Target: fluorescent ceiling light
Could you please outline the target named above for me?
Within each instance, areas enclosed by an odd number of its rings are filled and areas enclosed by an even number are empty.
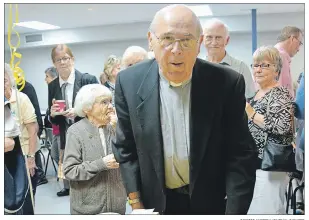
[[[211,16],[213,15],[212,11],[208,5],[196,5],[194,6],[189,6],[189,7],[196,15],[196,16],[200,17],[207,16]]]
[[[14,23],[18,26],[28,28],[39,30],[48,30],[57,29],[61,28],[59,26],[55,26],[50,24],[44,23],[37,21],[27,21],[29,22],[24,22]]]

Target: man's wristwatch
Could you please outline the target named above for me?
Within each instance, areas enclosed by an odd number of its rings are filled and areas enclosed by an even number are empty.
[[[35,154],[33,155],[26,155],[27,158],[35,158]]]
[[[140,202],[140,199],[138,198],[136,199],[131,199],[133,200],[129,199],[128,202],[129,200],[129,205],[135,204]]]
[[[135,204],[141,202],[140,197],[140,193],[138,192],[131,192],[133,193],[129,193],[128,197],[128,201],[130,205]]]

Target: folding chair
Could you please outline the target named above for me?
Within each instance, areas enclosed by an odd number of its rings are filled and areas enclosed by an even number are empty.
[[[304,189],[304,181],[302,184],[295,188],[294,192],[293,192],[291,200],[292,200],[291,205],[292,203],[293,211],[293,215],[296,215],[297,203],[296,198],[296,194],[299,189]]]
[[[291,199],[291,202],[292,203],[291,197],[292,199],[293,190],[292,186],[292,182],[294,178],[295,177],[291,176],[289,182],[288,186],[288,190],[286,194],[286,202],[287,200],[286,207],[286,214],[289,214],[290,201]],[[293,206],[291,205],[293,204],[290,205]]]
[[[295,185],[295,181],[300,180],[302,179],[301,172],[296,172],[298,171],[291,173],[289,173],[290,180],[289,181],[288,188],[286,194],[286,214],[289,214],[289,208],[293,209],[293,215],[297,214],[296,213],[297,203],[296,199],[297,197],[297,191],[302,188],[304,188],[304,182],[300,185],[296,187],[293,187],[293,180],[295,180],[294,183]],[[291,201],[291,205],[290,203]],[[294,188],[296,189],[293,189]]]
[[[45,130],[45,147],[48,151],[47,160],[45,164],[45,172],[44,172],[46,176],[46,174],[48,166],[49,160],[50,159],[54,168],[56,175],[57,177],[57,169],[55,165],[55,162],[51,155],[51,151],[52,141],[53,137],[52,130],[51,128],[47,128],[43,129]]]

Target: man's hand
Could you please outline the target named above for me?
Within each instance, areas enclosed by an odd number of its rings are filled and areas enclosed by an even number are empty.
[[[139,199],[139,202],[132,204],[131,205],[131,206],[133,210],[136,209],[144,209],[144,207],[140,197],[140,192],[132,192],[128,194],[128,196],[130,200]]]
[[[13,138],[9,138],[5,137],[5,141],[4,152],[8,152],[13,150],[15,145],[15,142]]]
[[[143,202],[137,202],[139,203],[135,203],[131,205],[132,209],[132,210],[137,209],[144,209],[144,207],[142,203]]]
[[[106,166],[110,169],[115,169],[119,168],[119,163],[117,163],[114,157],[114,154],[110,154],[106,156],[103,159],[104,162]]]
[[[30,177],[33,177],[35,173],[35,169],[37,168],[35,162],[35,158],[33,157],[28,157],[27,159],[27,163],[30,175],[32,176]]]

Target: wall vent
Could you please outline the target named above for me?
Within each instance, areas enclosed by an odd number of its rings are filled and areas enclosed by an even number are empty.
[[[43,39],[42,34],[33,34],[31,35],[26,35],[25,38],[25,42],[27,43],[31,43],[43,41]]]

